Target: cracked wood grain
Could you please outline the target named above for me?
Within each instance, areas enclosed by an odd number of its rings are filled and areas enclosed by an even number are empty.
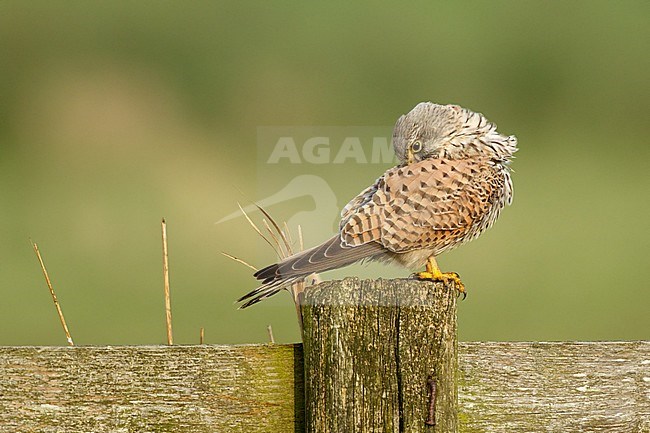
[[[197,346],[77,347],[73,349],[62,347],[0,347],[0,432],[294,432],[303,431],[302,352],[300,345],[264,345],[212,346]]]
[[[295,345],[86,347],[0,347],[0,431],[79,432],[293,432],[304,431],[302,347]],[[650,433],[650,341],[628,342],[459,342],[459,429],[460,433],[505,432],[567,432]]]
[[[0,432],[300,432],[305,431],[303,345],[263,345],[228,346],[0,347]],[[568,433],[579,432],[650,433],[650,341],[625,342],[470,342],[458,344],[458,431],[462,433],[488,432],[519,433],[529,432]],[[323,388],[322,399],[374,400],[380,405],[367,414],[343,405],[336,406],[366,431],[400,431],[400,411],[403,426],[420,417],[424,423],[428,414],[427,375],[422,384],[408,377],[421,375],[439,360],[427,360],[427,366],[410,366],[409,357],[421,358],[441,333],[418,320],[426,320],[426,313],[410,317],[394,308],[371,308],[353,313],[354,325],[341,320],[325,332],[313,318],[311,333],[321,332],[330,346],[343,346],[350,355],[338,360],[334,353],[318,358],[320,367],[336,381],[353,381],[352,389]],[[387,301],[376,293],[371,284],[361,282],[362,295],[387,307]],[[359,325],[363,319],[373,323],[369,330],[348,330]],[[407,336],[404,331],[415,324],[423,329]],[[388,297],[395,291],[390,282],[383,282]],[[449,357],[453,347],[447,344],[447,352],[439,352],[437,357]],[[336,368],[337,363],[351,364],[353,371]],[[401,337],[391,351],[384,340],[397,341],[397,334]],[[372,395],[387,386],[387,392],[377,399]],[[423,400],[409,409],[410,398]],[[414,302],[413,309],[426,308]],[[443,418],[436,412],[437,424]],[[450,338],[451,327],[443,338]],[[328,410],[321,405],[313,410]]]
[[[407,280],[373,281],[350,278],[340,281],[323,283],[305,292],[303,304],[304,329],[303,333],[304,349],[306,419],[307,433],[337,432],[455,432],[457,419],[456,368],[457,345],[456,334],[456,291],[454,287],[436,283]],[[435,377],[437,388],[435,415],[436,425],[431,427],[426,423],[429,413],[429,389],[428,378]]]
[[[459,365],[459,381],[460,433],[523,432],[577,432],[650,433],[650,341],[633,342],[508,342],[464,343],[460,344]]]

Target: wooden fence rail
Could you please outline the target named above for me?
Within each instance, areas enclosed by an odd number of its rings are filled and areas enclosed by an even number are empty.
[[[371,432],[558,432],[650,433],[650,341],[626,342],[496,342],[456,343],[455,298],[449,286],[411,281],[363,281],[348,279],[341,282],[330,282],[306,292],[303,307],[305,344],[217,346],[26,347],[0,347],[0,432]],[[432,403],[429,382],[432,378],[437,385],[440,401]]]
[[[0,347],[0,432],[304,432],[304,409],[302,349],[300,344],[285,345],[85,347]],[[487,342],[459,343],[459,432],[575,432],[650,433],[650,341],[639,342],[555,343]]]

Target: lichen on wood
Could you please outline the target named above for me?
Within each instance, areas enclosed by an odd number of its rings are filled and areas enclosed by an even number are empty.
[[[306,415],[307,432],[455,432],[457,416],[456,381],[456,291],[454,285],[410,280],[361,280],[350,278],[340,281],[326,282],[307,290],[303,299]],[[428,377],[433,376],[437,385],[436,426],[426,426],[429,403]]]
[[[650,433],[650,341],[632,342],[499,342],[461,343],[459,350],[459,412],[461,433],[526,432],[569,432]]]
[[[0,431],[77,432],[81,431],[104,432],[300,432],[304,431],[302,345],[264,345],[229,346],[15,347],[0,347]],[[596,432],[619,433],[650,433],[650,341],[626,342],[459,342],[459,408],[458,428],[461,433]]]
[[[305,404],[302,344],[276,345],[265,344],[228,346],[0,347],[0,432],[24,432],[301,432],[305,431]],[[621,342],[467,342],[458,344],[458,430],[462,433],[594,432],[621,433],[650,433],[650,341]],[[324,292],[322,299],[333,305],[339,302],[350,315],[336,318],[318,315],[306,320],[312,335],[324,337],[326,347],[345,347],[346,357],[337,360],[335,351],[319,359],[319,366],[337,383],[352,379],[352,387],[328,388],[324,377],[313,383],[324,388],[321,398],[339,401],[346,399],[372,400],[380,406],[366,413],[358,411],[358,405],[337,405],[338,409],[368,431],[399,430],[401,418],[404,431],[422,429],[427,415],[427,371],[441,359],[450,357],[454,347],[448,345],[421,365],[412,366],[409,359],[421,359],[443,334],[428,325],[428,298],[411,293],[398,301],[403,305],[405,299],[415,299],[406,310],[389,306],[397,299],[393,282],[361,283],[353,300],[363,300],[370,309],[348,310],[350,299],[335,291]],[[428,429],[443,433],[440,407],[446,403],[437,401],[436,426]],[[453,399],[450,388],[439,382],[439,397]],[[313,416],[321,416],[328,408],[317,404]],[[431,296],[451,294],[433,286]],[[445,319],[445,309],[440,309],[441,316],[431,318],[434,323]],[[363,320],[371,324],[368,330],[359,327]],[[447,377],[447,370],[439,370],[436,377]],[[400,340],[390,349],[385,340],[395,341]],[[344,280],[351,287],[356,287],[357,281]],[[386,392],[377,397],[377,391],[386,386]],[[419,330],[404,334],[415,325]],[[353,370],[337,368],[350,364]]]
[[[291,432],[304,430],[303,397],[302,350],[301,345],[261,345],[215,346],[83,347],[0,347],[0,431],[79,432],[83,431],[104,432],[122,431],[127,432]]]

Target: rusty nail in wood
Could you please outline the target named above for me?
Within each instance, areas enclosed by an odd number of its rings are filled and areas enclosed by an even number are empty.
[[[429,397],[428,416],[426,422],[425,420],[425,425],[430,426],[435,426],[436,422],[435,421],[435,409],[436,397],[437,385],[435,380],[432,375],[429,375],[427,381],[428,388],[429,392]]]

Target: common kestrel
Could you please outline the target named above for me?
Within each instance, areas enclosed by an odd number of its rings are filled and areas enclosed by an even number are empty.
[[[440,105],[424,101],[397,120],[393,133],[392,142],[400,164],[387,171],[343,208],[338,234],[318,246],[291,256],[256,272],[254,276],[262,282],[261,286],[241,297],[238,301],[243,303],[240,308],[246,308],[315,273],[342,267],[361,260],[375,260],[394,261],[410,268],[426,265],[426,271],[415,274],[420,278],[442,281],[453,280],[460,291],[464,293],[465,289],[456,273],[442,273],[436,262],[436,256],[475,238],[492,225],[505,205],[512,202],[513,189],[509,166],[517,147],[517,137],[501,135],[483,115],[455,105]]]

